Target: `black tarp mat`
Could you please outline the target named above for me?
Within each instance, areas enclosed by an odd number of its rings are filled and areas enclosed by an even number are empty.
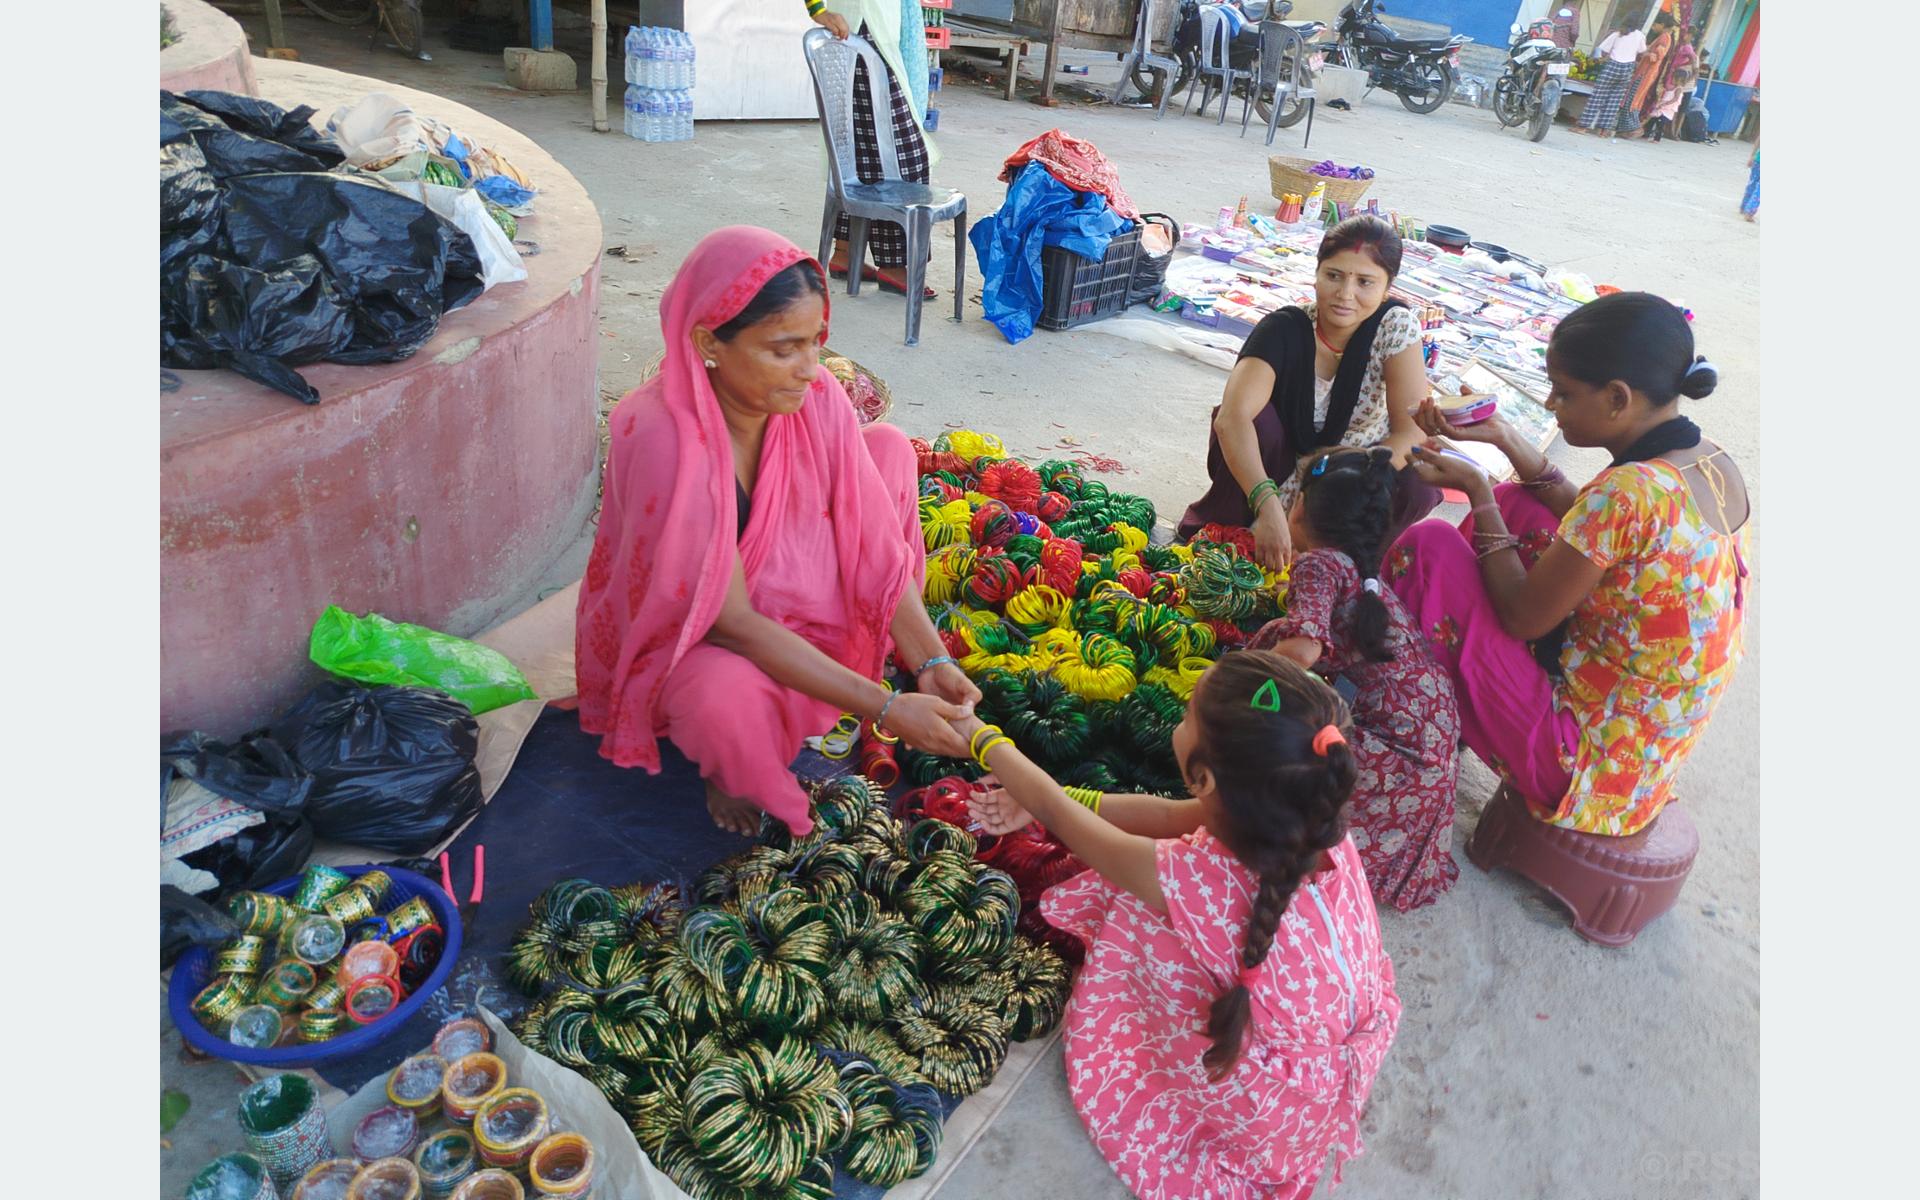
[[[319,361],[365,364],[406,359],[434,335],[442,315],[469,302],[483,291],[480,258],[468,236],[420,203],[340,164],[340,153],[308,123],[312,108],[281,109],[263,100],[217,92],[161,93],[161,362],[166,367],[198,369],[225,367],[308,403],[319,396],[293,367]]]

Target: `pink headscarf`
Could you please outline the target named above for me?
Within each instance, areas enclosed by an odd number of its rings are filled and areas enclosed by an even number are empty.
[[[659,771],[663,692],[676,665],[713,629],[730,582],[738,517],[732,445],[718,400],[691,336],[696,325],[716,329],[738,314],[772,277],[796,263],[807,262],[826,279],[819,262],[777,233],[737,225],[713,232],[690,253],[661,299],[665,359],[658,374],[614,408],[601,516],[577,608],[576,667],[582,729],[602,736],[601,754],[618,765]],[[791,628],[850,669],[875,677],[889,648],[891,617],[916,564],[902,535],[900,499],[889,494],[863,443],[851,405],[838,381],[823,366],[800,412],[770,417],[755,485],[753,526],[738,545],[755,610]]]

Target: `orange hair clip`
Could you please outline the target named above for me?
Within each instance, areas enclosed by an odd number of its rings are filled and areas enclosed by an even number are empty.
[[[1336,744],[1346,744],[1346,739],[1337,725],[1328,724],[1319,731],[1315,736],[1312,743],[1312,749],[1316,755],[1323,758],[1327,756],[1330,747]]]

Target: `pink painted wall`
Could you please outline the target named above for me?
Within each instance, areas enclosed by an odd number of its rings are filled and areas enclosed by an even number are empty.
[[[162,0],[172,19],[178,41],[160,52],[160,88],[176,93],[205,89],[259,95],[247,38],[241,26],[226,14],[199,0]]]
[[[584,532],[595,498],[598,394],[596,340],[601,225],[583,188],[533,142],[474,111],[430,95],[302,64],[259,60],[261,95],[281,105],[313,104],[320,122],[337,106],[377,87],[507,155],[542,191],[519,236],[539,242],[526,282],[497,287],[444,320],[436,337],[410,360],[368,368],[318,363],[301,369],[323,397],[310,407],[225,372],[179,372],[185,386],[161,397],[162,729],[193,727],[228,735],[268,720],[319,676],[305,659],[310,625],[329,602],[472,636],[496,620]]]

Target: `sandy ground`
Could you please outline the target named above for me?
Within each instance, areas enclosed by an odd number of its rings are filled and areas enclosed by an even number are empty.
[[[1487,877],[1465,863],[1462,849],[1494,782],[1476,761],[1463,771],[1455,844],[1462,879],[1441,902],[1415,914],[1382,916],[1405,1010],[1401,1032],[1375,1088],[1365,1130],[1368,1153],[1347,1168],[1342,1197],[1588,1200],[1745,1197],[1757,1193],[1759,612],[1756,587],[1747,661],[1680,781],[1704,848],[1679,906],[1626,950],[1604,950],[1577,939],[1558,908],[1514,877]],[[1378,95],[1352,113],[1319,113],[1308,154],[1374,166],[1381,202],[1623,287],[1652,289],[1693,308],[1701,347],[1720,367],[1723,387],[1694,414],[1741,461],[1757,503],[1764,497],[1759,467],[1759,230],[1736,216],[1750,146],[1603,144],[1556,130],[1539,146],[1460,105],[1420,118]],[[498,60],[429,43],[435,62],[413,63],[292,13],[288,28],[306,60],[443,94],[528,132],[579,177],[601,209],[609,243],[627,251],[605,260],[600,384],[609,404],[634,385],[660,346],[656,302],[681,257],[706,230],[732,222],[763,223],[809,246],[816,237],[824,166],[812,123],[703,124],[692,143],[648,146],[620,136],[617,91],[610,135],[591,132],[586,95],[528,96],[503,86]],[[920,436],[962,423],[1000,433],[1017,453],[1036,454],[1068,434],[1129,468],[1109,481],[1176,514],[1204,479],[1205,420],[1225,376],[1178,355],[1087,330],[1045,334],[1013,348],[979,318],[977,274],[967,281],[969,321],[951,324],[952,241],[943,229],[930,270],[943,298],[928,307],[921,346],[902,346],[903,299],[870,288],[858,299],[835,296],[833,345],[882,373],[898,398],[894,421]],[[999,204],[998,163],[1022,141],[1056,124],[1101,146],[1142,208],[1202,221],[1243,193],[1260,203],[1267,194],[1266,152],[1256,131],[1239,138],[1237,106],[1227,124],[1070,102],[1052,111],[999,99],[999,83],[948,71],[935,180],[968,193],[976,219]],[[1038,1070],[943,1188],[943,1198],[1126,1195],[1082,1133],[1057,1059]],[[168,1081],[206,1098],[163,1158],[169,1180],[185,1181],[197,1128],[231,1120],[231,1085],[221,1067],[176,1064],[177,1035],[165,1032]],[[1555,461],[1584,479],[1605,456],[1556,447]],[[1067,62],[1092,64],[1094,85],[1115,75],[1113,59],[1070,53]],[[1299,129],[1282,131],[1274,150],[1298,153]],[[584,544],[552,582],[578,575]],[[256,46],[265,44],[258,17],[245,21]]]

